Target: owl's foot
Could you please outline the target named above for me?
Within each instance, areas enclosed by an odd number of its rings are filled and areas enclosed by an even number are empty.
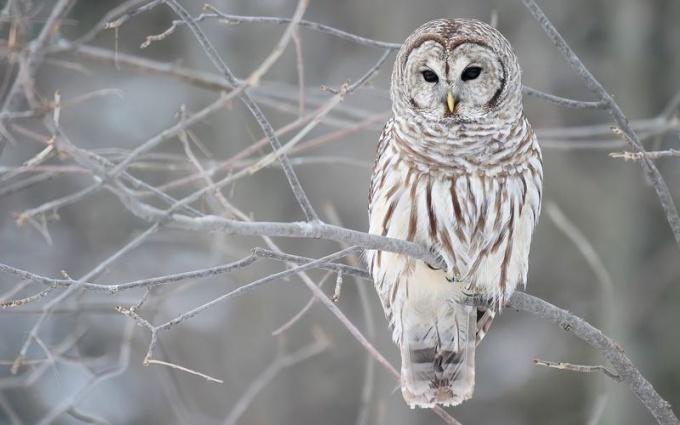
[[[427,262],[426,263],[427,267],[431,269],[432,270],[441,270],[441,268],[439,267],[433,266],[431,263]]]
[[[446,264],[444,259],[442,255],[437,252],[434,248],[430,248],[430,252],[431,251],[433,255],[435,255],[437,259],[437,263],[436,264],[432,264],[428,262],[426,262],[427,267],[433,270],[442,270],[442,267],[438,266],[441,264]],[[445,268],[444,271],[446,271]]]
[[[460,295],[455,300],[457,303],[474,307],[482,309],[493,309],[495,303],[493,299],[489,297],[485,294],[479,292],[475,292],[471,289],[466,287],[462,291]]]
[[[452,272],[447,272],[446,280],[451,283],[461,282],[462,278],[460,271],[457,266],[454,266],[453,270],[450,271]]]

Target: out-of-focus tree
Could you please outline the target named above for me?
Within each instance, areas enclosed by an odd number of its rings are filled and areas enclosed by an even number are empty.
[[[680,320],[678,242],[680,226],[672,199],[678,199],[678,140],[680,3],[670,0],[541,2],[552,25],[532,1],[310,1],[148,1],[5,0],[0,9],[0,381],[0,424],[142,423],[269,424],[325,423],[678,424],[673,408],[680,404],[680,340],[673,324]],[[371,163],[381,126],[390,113],[387,88],[395,50],[414,27],[436,17],[471,17],[494,22],[513,44],[523,65],[527,114],[536,127],[545,158],[545,210],[534,241],[527,294],[516,294],[478,350],[476,396],[458,408],[429,410],[409,410],[395,389],[397,355],[360,257],[362,249],[381,248],[436,262],[423,246],[367,235],[366,200]]]

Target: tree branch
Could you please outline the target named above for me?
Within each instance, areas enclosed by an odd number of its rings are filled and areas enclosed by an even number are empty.
[[[680,425],[680,422],[673,412],[671,405],[658,394],[649,381],[646,380],[625,354],[623,348],[617,343],[597,329],[582,319],[545,301],[525,293],[515,292],[508,302],[509,307],[528,312],[557,324],[560,328],[577,336],[599,351],[612,365],[621,379],[633,392],[654,417],[660,425]]]
[[[281,165],[296,198],[308,221],[315,222],[319,221],[318,217],[307,196],[303,189],[286,153],[282,150],[282,146],[271,125],[255,102],[246,90],[247,86],[242,86],[230,69],[219,55],[214,47],[193,18],[176,0],[169,0],[165,3],[184,21],[194,35],[206,54],[220,72],[235,89],[240,98],[258,122],[264,133],[267,137]]]
[[[602,102],[616,124],[627,137],[626,138],[632,148],[645,155],[645,149],[618,105],[611,96],[583,64],[539,7],[534,0],[521,0],[543,29],[562,55],[581,78],[585,84]],[[669,190],[658,169],[650,158],[643,156],[639,162],[645,174],[655,189],[675,238],[676,242],[680,247],[680,217]]]

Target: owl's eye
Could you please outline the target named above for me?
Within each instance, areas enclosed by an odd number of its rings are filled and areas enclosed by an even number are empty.
[[[472,66],[467,68],[462,72],[461,77],[462,81],[467,81],[477,79],[480,74],[483,68],[475,66]]]
[[[425,81],[430,83],[434,83],[438,82],[439,78],[438,77],[433,71],[429,70],[422,71],[422,75]]]

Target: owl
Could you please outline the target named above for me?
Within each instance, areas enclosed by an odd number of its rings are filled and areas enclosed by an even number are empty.
[[[543,177],[541,152],[534,131],[523,114],[521,72],[518,60],[509,43],[496,29],[480,21],[463,19],[442,19],[426,23],[409,36],[398,53],[392,75],[390,91],[393,115],[384,126],[378,145],[369,194],[369,233],[415,242],[428,247],[441,261],[431,264],[399,254],[375,250],[366,252],[366,259],[395,342],[401,353],[401,386],[404,399],[411,406],[457,405],[473,396],[476,345],[482,340],[492,321],[518,286],[526,283],[531,238],[540,213]]]

